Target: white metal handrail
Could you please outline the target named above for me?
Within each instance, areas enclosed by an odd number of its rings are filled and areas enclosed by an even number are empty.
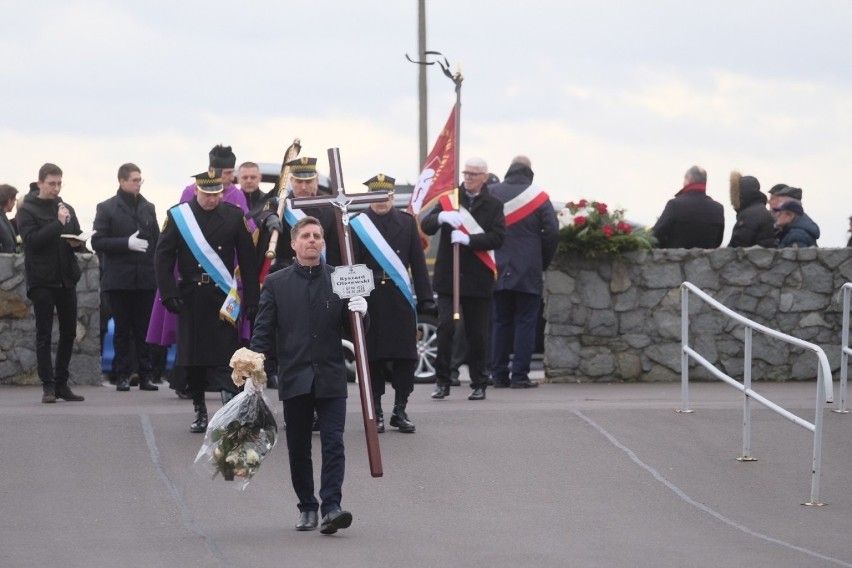
[[[813,433],[814,439],[812,466],[811,495],[806,505],[824,505],[819,500],[819,490],[824,403],[833,401],[830,366],[823,350],[818,346],[772,329],[757,323],[731,310],[688,281],[681,284],[681,331],[682,407],[679,412],[690,413],[688,393],[689,359],[691,357],[702,366],[724,382],[740,390],[744,394],[743,407],[743,451],[739,461],[752,461],[756,460],[750,454],[750,442],[751,424],[750,399],[756,401],[785,418]],[[753,330],[813,352],[818,358],[816,407],[814,423],[810,423],[784,409],[751,389],[752,353],[752,334]],[[724,373],[689,346],[689,295],[690,291],[712,307],[745,326],[744,343],[744,366],[742,383]]]
[[[850,412],[846,407],[847,395],[848,358],[852,351],[849,346],[850,302],[850,292],[852,292],[852,283],[846,283],[841,287],[843,307],[841,348],[840,371],[839,394],[839,407],[833,412],[844,413]]]

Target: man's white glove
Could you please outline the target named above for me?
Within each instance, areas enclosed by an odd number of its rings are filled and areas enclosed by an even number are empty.
[[[451,242],[455,244],[456,243],[467,246],[470,242],[470,238],[467,234],[460,230],[454,230],[451,234]]]
[[[139,231],[138,229],[134,234],[130,236],[128,240],[128,244],[129,250],[137,252],[146,252],[149,244],[147,240],[138,237]]]
[[[438,221],[441,223],[449,224],[452,228],[456,229],[463,224],[462,215],[457,211],[442,211],[438,216]]]
[[[368,306],[367,301],[364,297],[360,296],[353,296],[349,301],[348,308],[351,312],[355,312],[360,313],[363,317],[367,312],[367,308]]]

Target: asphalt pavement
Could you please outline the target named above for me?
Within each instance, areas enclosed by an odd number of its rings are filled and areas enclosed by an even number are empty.
[[[164,386],[157,392],[116,392],[112,386],[75,386],[86,402],[41,405],[39,387],[0,387],[0,567],[349,567],[682,567],[852,567],[852,415],[825,411],[819,494],[823,507],[803,506],[811,494],[813,435],[756,404],[752,405],[751,454],[759,460],[741,463],[743,402],[739,392],[720,382],[691,384],[689,414],[680,413],[680,384],[543,384],[534,390],[488,389],[486,401],[467,401],[468,386],[454,387],[445,401],[430,400],[431,385],[416,385],[408,410],[418,432],[406,435],[390,428],[380,438],[385,476],[373,479],[369,474],[357,386],[351,384],[346,436],[347,466],[342,505],[355,516],[351,527],[332,536],[293,530],[298,514],[290,480],[283,436],[245,491],[199,473],[192,464],[204,436],[188,433],[192,405]],[[756,384],[757,391],[809,421],[814,421],[815,382]],[[316,480],[319,474],[319,434],[314,434]],[[216,394],[206,395],[211,413],[220,407]],[[280,420],[280,403],[272,399]],[[390,407],[392,388],[384,399]]]

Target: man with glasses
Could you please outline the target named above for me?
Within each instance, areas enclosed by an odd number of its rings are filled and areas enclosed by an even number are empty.
[[[58,398],[68,401],[84,401],[83,397],[72,392],[68,385],[70,374],[69,367],[77,328],[77,301],[76,286],[82,274],[75,253],[82,248],[83,241],[67,238],[81,233],[79,222],[72,207],[58,198],[62,185],[62,171],[56,164],[46,163],[39,170],[36,193],[29,192],[17,214],[19,231],[24,243],[25,273],[28,299],[32,300],[36,326],[36,351],[38,375],[43,385],[42,403],[56,403]],[[51,350],[54,311],[59,325],[59,334],[54,363]]]
[[[496,270],[493,250],[503,245],[506,229],[503,204],[489,193],[486,184],[488,169],[486,162],[480,158],[471,158],[464,164],[464,181],[459,190],[458,209],[445,196],[422,220],[421,227],[428,236],[442,230],[434,269],[433,288],[438,296],[438,346],[435,364],[437,385],[432,395],[432,399],[442,399],[449,395],[451,382],[450,367],[456,323],[453,311],[453,244],[459,244],[460,288],[460,306],[468,347],[467,359],[472,390],[468,400],[484,400],[488,380],[487,343],[489,337],[491,306]]]
[[[140,390],[156,391],[151,347],[146,341],[146,333],[155,295],[156,283],[154,264],[154,253],[160,233],[155,208],[140,192],[143,182],[140,168],[132,163],[124,163],[118,170],[119,187],[115,195],[97,205],[93,229],[92,245],[101,260],[101,290],[106,293],[114,322],[114,343],[115,355],[113,367],[116,375],[116,391],[129,391],[133,364],[131,340],[134,346],[138,369]]]

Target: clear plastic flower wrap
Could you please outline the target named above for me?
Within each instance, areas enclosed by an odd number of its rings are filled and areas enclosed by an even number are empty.
[[[278,430],[274,414],[264,391],[266,375],[263,369],[263,355],[241,347],[231,358],[232,378],[238,386],[245,384],[244,391],[240,393],[214,414],[209,422],[203,443],[195,459],[196,468],[214,478],[219,475],[227,481],[232,481],[235,489],[244,490],[253,476],[257,473],[262,462],[276,443]]]

